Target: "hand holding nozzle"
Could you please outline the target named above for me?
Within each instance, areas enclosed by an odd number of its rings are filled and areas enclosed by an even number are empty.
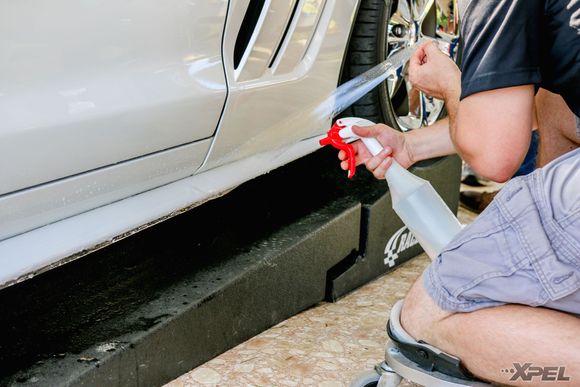
[[[321,145],[331,145],[340,150],[338,157],[341,161],[341,167],[349,172],[349,178],[354,177],[356,165],[364,163],[369,171],[378,179],[384,179],[386,173],[394,159],[405,168],[409,167],[412,163],[403,133],[381,124],[376,125],[370,121],[359,118],[343,118],[336,121],[326,138],[321,141]]]
[[[328,133],[326,137],[320,140],[320,146],[331,145],[337,149],[344,151],[346,154],[346,160],[348,164],[348,178],[352,178],[356,172],[356,155],[353,146],[348,143],[358,139],[361,139],[369,151],[374,156],[379,154],[383,149],[382,145],[374,138],[361,138],[352,132],[352,125],[363,125],[361,126],[375,125],[371,121],[355,118],[344,118],[336,121]]]
[[[428,181],[414,175],[393,160],[392,164],[386,171],[384,176],[387,180],[394,210],[413,233],[419,242],[431,258],[436,257],[461,229],[461,225],[447,206]],[[326,137],[319,141],[321,145],[331,145],[345,152],[348,165],[349,178],[354,177],[356,165],[356,155],[353,147],[349,142],[360,138],[370,153],[375,156],[381,154],[383,147],[377,139],[370,137],[360,137],[353,132],[352,126],[370,126],[375,124],[370,121],[357,118],[345,118],[337,120]]]

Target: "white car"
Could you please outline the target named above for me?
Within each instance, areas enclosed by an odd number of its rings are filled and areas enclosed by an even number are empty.
[[[316,150],[320,136],[330,127],[330,119],[313,113],[338,84],[365,71],[425,34],[447,43],[450,55],[457,57],[458,26],[456,0],[208,0],[58,1],[5,1],[0,4],[0,289],[69,261],[222,194],[248,180]],[[358,102],[349,114],[391,124],[403,130],[416,129],[434,121],[442,112],[443,104],[409,88],[403,67],[397,79],[392,78]]]

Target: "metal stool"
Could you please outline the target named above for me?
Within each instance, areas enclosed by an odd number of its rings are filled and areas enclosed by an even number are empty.
[[[491,385],[477,380],[462,366],[459,359],[423,342],[414,340],[402,327],[400,323],[400,315],[403,304],[402,300],[395,304],[391,312],[389,321],[387,325],[387,331],[391,340],[387,346],[385,354],[385,361],[377,365],[374,370],[366,372],[360,375],[351,383],[351,387],[395,387],[399,385],[403,378],[424,386],[443,387],[463,386],[482,387]]]

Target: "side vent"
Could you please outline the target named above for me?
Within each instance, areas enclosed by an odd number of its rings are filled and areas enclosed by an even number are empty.
[[[264,7],[266,0],[250,0],[250,1],[239,31],[234,48],[234,69],[238,68],[245,52],[247,49]]]
[[[300,0],[291,24],[289,23],[285,37],[280,45],[275,59],[270,63],[270,67],[274,75],[286,74],[295,70],[302,62],[312,43],[317,30],[325,31],[330,21],[330,12],[324,12],[327,3],[331,3],[331,11],[334,6],[336,0]]]
[[[271,68],[273,65],[280,52],[280,51],[286,40],[286,36],[287,36],[291,27],[292,26],[297,14],[298,7],[300,3],[300,1],[299,0],[295,0],[294,3],[293,9],[290,17],[287,23],[286,27],[278,45],[276,49],[268,67]]]
[[[257,82],[277,76],[291,73],[301,66],[312,42],[319,45],[328,26],[332,12],[324,12],[327,2],[331,3],[330,11],[334,10],[334,5],[337,0],[244,0],[237,15],[245,11],[243,19],[239,18],[240,26],[233,48],[233,78],[237,83],[250,82]],[[320,38],[316,40],[315,37],[317,29],[321,29]]]

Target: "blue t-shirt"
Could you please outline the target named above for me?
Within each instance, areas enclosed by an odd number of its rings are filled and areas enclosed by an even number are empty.
[[[462,63],[462,99],[474,93],[495,89],[530,84],[544,88],[563,97],[570,108],[576,115],[580,117],[580,0],[463,0],[460,6],[462,21],[463,54]]]

